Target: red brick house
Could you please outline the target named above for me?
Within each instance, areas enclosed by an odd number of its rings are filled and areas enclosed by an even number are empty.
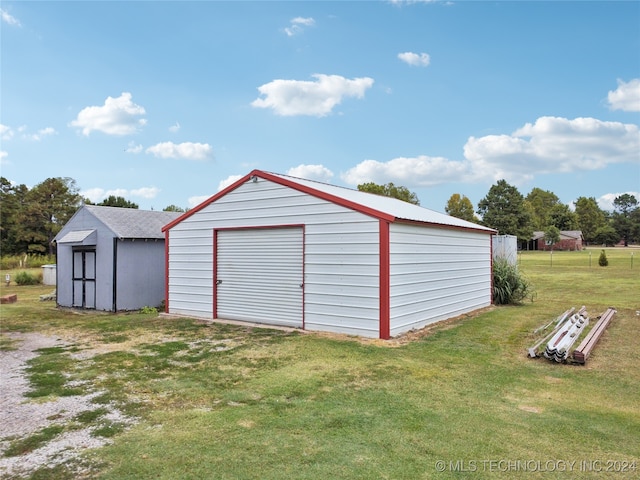
[[[532,238],[528,243],[529,250],[556,250],[574,251],[583,249],[584,240],[581,230],[576,231],[560,231],[560,240],[552,245],[548,245],[544,237],[545,233],[541,231],[535,231]]]

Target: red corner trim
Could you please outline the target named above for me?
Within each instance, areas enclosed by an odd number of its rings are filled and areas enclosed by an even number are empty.
[[[165,313],[169,313],[169,232],[165,230],[165,291]]]
[[[380,257],[379,261],[380,265],[379,282],[380,282],[379,303],[380,316],[379,325],[379,339],[390,339],[390,250],[389,227],[389,222],[381,219],[379,223],[379,241]]]

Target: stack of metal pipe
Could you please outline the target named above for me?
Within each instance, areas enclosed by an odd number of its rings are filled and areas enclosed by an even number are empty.
[[[570,348],[578,338],[590,321],[585,311],[582,308],[578,313],[574,314],[566,320],[559,329],[548,342],[543,355],[548,359],[558,362],[566,361]]]

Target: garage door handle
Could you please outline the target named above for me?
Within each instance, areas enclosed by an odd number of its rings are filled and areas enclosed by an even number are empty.
[[[222,280],[217,280],[216,283],[216,285],[218,285],[222,283]]]

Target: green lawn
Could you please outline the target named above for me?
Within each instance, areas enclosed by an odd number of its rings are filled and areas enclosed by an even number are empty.
[[[609,267],[598,267],[599,249],[593,250],[589,267],[589,251],[552,253],[528,252],[519,255],[519,267],[535,287],[534,301],[522,305],[491,308],[479,314],[446,323],[409,342],[359,341],[355,338],[254,329],[145,315],[79,314],[56,309],[51,303],[38,301],[38,294],[50,292],[51,287],[1,287],[0,294],[18,293],[19,302],[1,308],[2,331],[39,331],[76,339],[73,345],[42,354],[34,366],[34,388],[43,395],[62,395],[61,386],[49,387],[36,374],[48,361],[52,375],[64,373],[68,379],[87,380],[105,393],[96,402],[114,402],[141,420],[134,427],[113,431],[113,444],[87,455],[97,479],[280,479],[569,478],[634,478],[640,475],[640,281],[640,259],[631,266],[631,249],[608,249]],[[564,365],[526,357],[526,349],[535,341],[533,330],[570,308],[585,305],[593,319],[611,305],[619,311],[585,366]],[[68,470],[44,468],[32,478],[68,478]],[[87,359],[70,361],[70,352],[92,352]],[[11,348],[5,340],[0,348]]]

